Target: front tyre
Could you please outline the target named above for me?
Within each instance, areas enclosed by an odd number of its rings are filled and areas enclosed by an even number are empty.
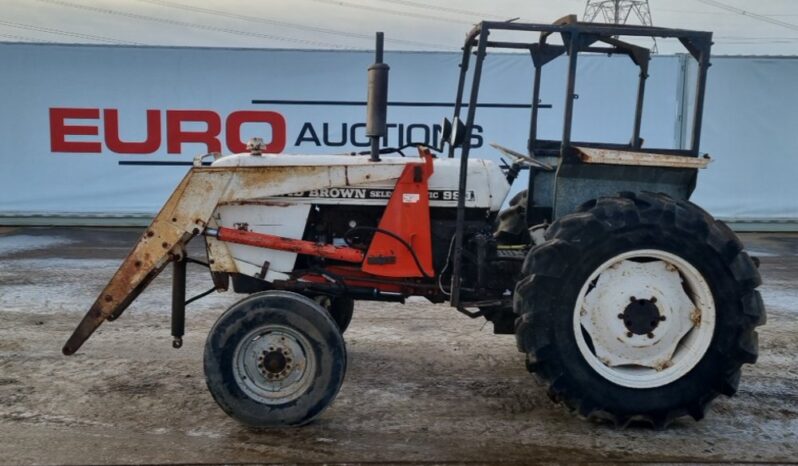
[[[346,366],[346,352],[343,339],[337,325],[323,307],[312,300],[298,294],[284,291],[269,291],[252,295],[231,306],[217,321],[210,333],[205,345],[204,364],[207,386],[218,405],[229,415],[244,424],[257,427],[298,426],[312,421],[333,401],[343,382]]]
[[[755,363],[757,352],[756,326],[764,323],[765,310],[756,287],[760,284],[759,274],[737,238],[725,225],[688,201],[677,201],[663,194],[625,194],[586,203],[579,211],[556,221],[546,234],[547,241],[531,250],[515,293],[514,309],[519,315],[516,327],[519,348],[527,354],[527,366],[548,382],[550,395],[584,416],[606,418],[622,425],[637,418],[662,427],[685,413],[700,420],[709,402],[719,394],[733,395],[737,389],[742,363]]]

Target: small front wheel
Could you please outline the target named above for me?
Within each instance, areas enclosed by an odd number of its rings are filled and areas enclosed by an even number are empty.
[[[337,325],[322,306],[310,299],[295,293],[280,291],[270,291],[249,296],[230,307],[218,320],[211,331],[205,346],[204,365],[207,385],[214,399],[227,414],[245,424],[256,427],[295,426],[306,424],[316,418],[335,398],[343,381],[346,367],[346,352],[344,342]]]

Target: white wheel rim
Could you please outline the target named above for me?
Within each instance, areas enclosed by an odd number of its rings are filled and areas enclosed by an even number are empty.
[[[250,397],[261,404],[272,405],[283,404],[297,399],[308,390],[314,378],[316,358],[306,337],[291,327],[279,325],[265,325],[248,333],[238,344],[233,357],[233,374],[238,386]]]
[[[663,386],[682,378],[702,359],[710,345],[714,332],[716,316],[714,301],[710,287],[698,270],[680,256],[661,250],[645,249],[622,253],[605,262],[592,273],[580,290],[573,315],[573,329],[578,347],[586,362],[605,379],[622,386],[634,388],[651,388]]]

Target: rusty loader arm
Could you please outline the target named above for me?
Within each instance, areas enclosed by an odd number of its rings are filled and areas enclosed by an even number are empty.
[[[402,161],[367,165],[350,158],[351,162],[326,165],[313,165],[291,164],[260,166],[193,167],[183,179],[100,294],[62,349],[65,355],[74,354],[104,321],[116,319],[168,264],[183,257],[185,245],[194,237],[204,232],[218,206],[248,200],[314,189],[349,186],[365,183],[398,179],[405,165]],[[232,261],[223,261],[213,271],[237,272]]]

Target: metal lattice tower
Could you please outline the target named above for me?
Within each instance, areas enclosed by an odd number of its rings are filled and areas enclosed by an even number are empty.
[[[633,15],[641,25],[648,26],[653,26],[652,17],[648,0],[587,0],[586,6],[583,16],[583,21],[588,22],[598,22],[602,20],[607,23],[618,24],[626,24]],[[656,40],[652,38],[655,42],[651,49],[652,53],[657,53],[657,45]]]

